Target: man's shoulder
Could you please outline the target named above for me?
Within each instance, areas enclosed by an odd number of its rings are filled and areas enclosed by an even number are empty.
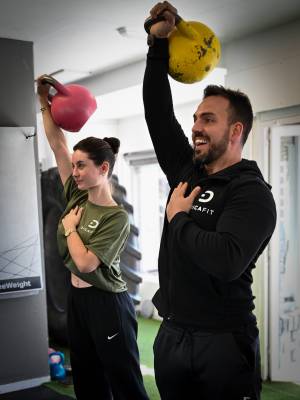
[[[259,202],[264,202],[270,205],[275,206],[273,195],[271,189],[271,187],[262,177],[249,174],[249,175],[245,174],[235,178],[230,182],[229,187],[227,192],[229,196],[237,196],[241,198],[245,198],[246,201],[250,202],[251,200]]]

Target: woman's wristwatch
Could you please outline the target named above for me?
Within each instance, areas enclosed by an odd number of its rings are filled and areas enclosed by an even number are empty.
[[[68,237],[71,233],[76,232],[78,231],[76,229],[69,228],[65,230],[64,236],[67,237]]]

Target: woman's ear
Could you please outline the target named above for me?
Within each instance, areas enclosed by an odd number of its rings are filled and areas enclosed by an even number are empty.
[[[106,161],[105,161],[100,165],[99,169],[100,167],[100,174],[104,176],[105,175],[109,172],[109,163]]]

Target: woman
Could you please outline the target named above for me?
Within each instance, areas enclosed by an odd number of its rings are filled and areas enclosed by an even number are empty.
[[[52,119],[48,102],[49,85],[42,83],[42,75],[38,80],[38,90],[45,131],[49,144],[54,153],[67,202],[67,206],[58,225],[58,248],[66,266],[71,272],[71,288],[68,305],[68,326],[70,346],[70,354],[75,393],[78,400],[103,399],[148,399],[143,384],[139,363],[139,355],[136,341],[137,329],[134,306],[127,292],[126,284],[122,278],[119,265],[121,252],[128,236],[130,227],[126,211],[113,200],[109,179],[112,173],[120,142],[115,138],[106,138],[102,139],[91,137],[82,140],[74,146],[72,157],[69,152],[64,134]]]

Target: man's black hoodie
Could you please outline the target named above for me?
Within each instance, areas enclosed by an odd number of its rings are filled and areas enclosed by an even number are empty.
[[[252,270],[257,259],[268,243],[274,230],[276,222],[276,208],[269,186],[265,181],[255,161],[243,160],[214,174],[208,175],[205,168],[194,164],[193,159],[193,150],[174,115],[171,92],[168,79],[168,43],[166,39],[157,39],[153,47],[149,48],[143,90],[146,121],[159,163],[167,178],[171,188],[170,195],[179,182],[189,182],[188,193],[196,186],[201,186],[201,192],[195,200],[189,213],[178,212],[169,223],[165,217],[158,262],[160,287],[152,300],[162,317],[174,322],[203,329],[216,330],[231,329],[256,320],[252,312],[254,308],[251,286],[252,282]]]

